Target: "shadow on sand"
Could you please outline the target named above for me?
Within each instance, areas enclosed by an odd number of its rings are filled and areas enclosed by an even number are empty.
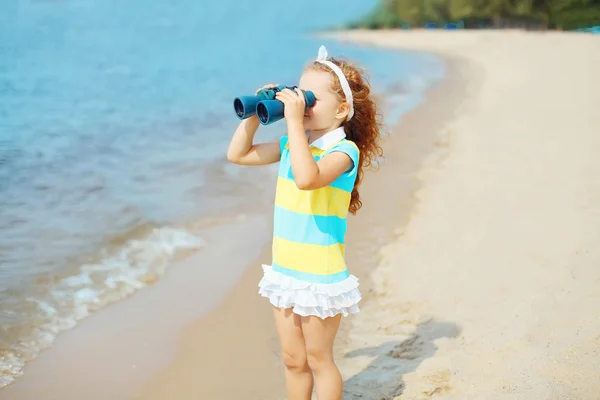
[[[401,395],[405,389],[404,375],[415,371],[426,360],[434,356],[438,349],[434,342],[440,338],[455,338],[459,333],[459,328],[455,323],[430,320],[418,326],[410,336],[404,340],[387,342],[375,347],[368,347],[352,351],[346,354],[344,358],[365,357],[376,357],[362,371],[346,380],[344,384],[344,400],[392,400]],[[422,394],[426,397],[449,389],[449,371],[443,371],[436,377],[426,377],[433,380],[428,387]]]

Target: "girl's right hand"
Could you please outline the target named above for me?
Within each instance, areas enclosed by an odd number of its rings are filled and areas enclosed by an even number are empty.
[[[268,84],[256,90],[255,94],[257,94],[262,90],[267,89],[271,89],[276,87],[280,85],[278,84]]]

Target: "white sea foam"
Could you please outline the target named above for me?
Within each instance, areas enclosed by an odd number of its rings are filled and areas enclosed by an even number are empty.
[[[78,269],[78,273],[64,278],[48,287],[40,287],[25,301],[34,307],[27,309],[32,315],[27,326],[22,324],[0,342],[0,388],[9,384],[22,374],[25,363],[35,357],[39,351],[52,345],[58,334],[62,331],[73,328],[83,318],[113,302],[128,296],[162,276],[174,256],[181,251],[201,248],[206,244],[201,238],[183,229],[167,227],[162,227],[154,229],[142,238],[129,240],[119,249],[109,252],[97,262],[83,265]]]

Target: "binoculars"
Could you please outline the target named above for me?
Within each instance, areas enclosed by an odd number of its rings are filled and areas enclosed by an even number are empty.
[[[284,103],[275,99],[276,93],[286,89],[294,90],[296,86],[288,87],[290,86],[281,85],[276,87],[260,90],[255,96],[241,96],[234,99],[234,109],[238,118],[242,120],[256,114],[261,124],[267,125],[277,121],[284,117]],[[314,94],[310,91],[301,91],[304,95],[307,109],[314,106],[316,100]]]

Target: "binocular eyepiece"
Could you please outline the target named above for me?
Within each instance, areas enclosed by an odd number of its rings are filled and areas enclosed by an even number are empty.
[[[275,98],[276,94],[286,88],[294,90],[296,86],[291,87],[282,85],[276,87],[260,90],[255,96],[241,96],[234,99],[234,109],[238,118],[242,120],[256,114],[261,124],[267,125],[277,121],[284,117],[284,104]],[[315,105],[316,100],[314,94],[310,91],[301,90],[304,95],[307,109]]]

